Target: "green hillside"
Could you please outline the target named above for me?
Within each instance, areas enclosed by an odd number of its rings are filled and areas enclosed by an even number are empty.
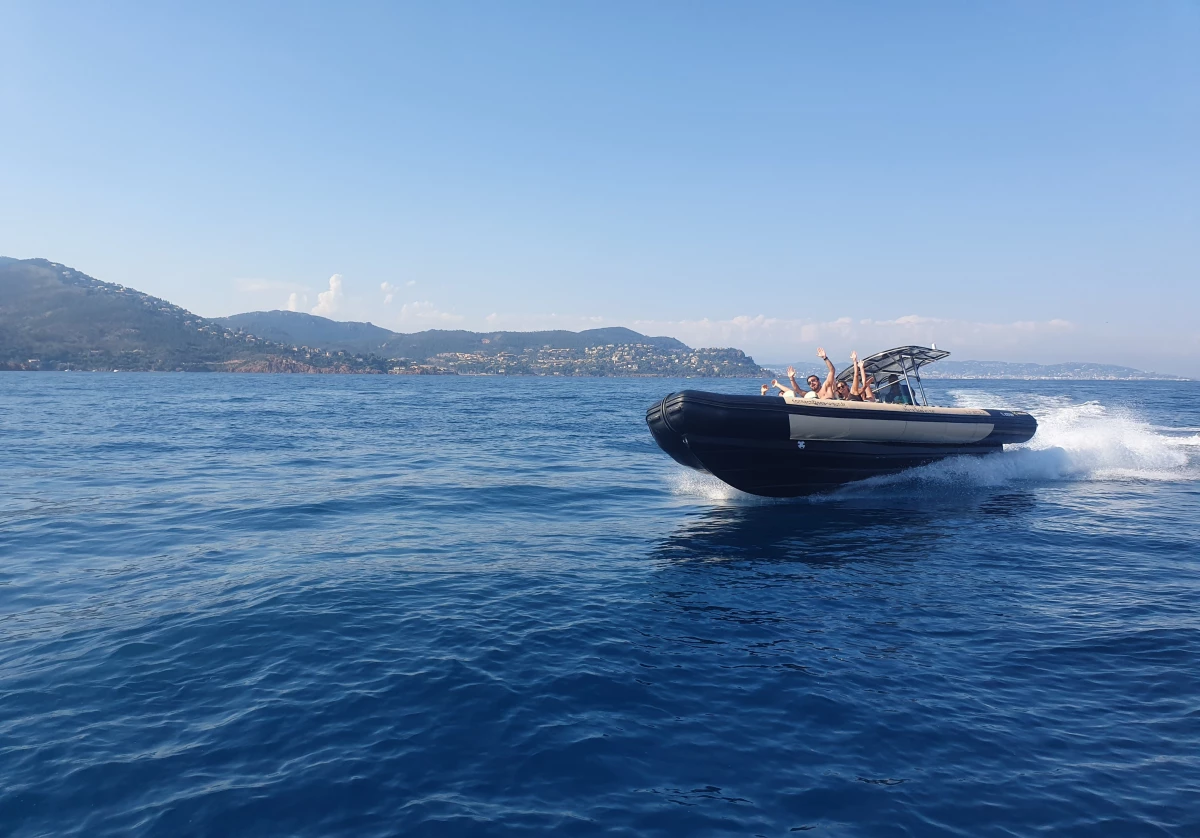
[[[505,331],[482,333],[460,330],[431,330],[415,333],[395,333],[369,323],[335,321],[306,313],[276,310],[264,312],[252,312],[217,318],[215,322],[274,341],[296,346],[306,345],[355,353],[370,353],[393,357],[425,359],[444,353],[503,352],[519,353],[542,348],[582,350],[598,346],[639,344],[663,350],[688,351],[689,347],[674,338],[647,336],[623,327],[610,327],[573,332],[564,330],[525,332]]]
[[[244,313],[213,319],[224,327],[287,345],[317,347],[355,352],[378,352],[387,342],[396,336],[393,332],[370,323],[336,321],[307,313],[275,310]]]
[[[286,347],[231,329],[158,298],[115,284],[101,281],[61,264],[41,259],[20,260],[6,259],[0,262],[0,369],[220,370],[245,368],[257,362],[278,367],[284,361],[311,367],[336,367],[343,359],[306,358]]]

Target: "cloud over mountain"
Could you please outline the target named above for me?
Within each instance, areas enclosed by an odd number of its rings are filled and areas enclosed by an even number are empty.
[[[397,323],[403,326],[424,325],[442,325],[460,323],[466,318],[460,315],[438,309],[431,301],[413,301],[402,305],[396,319]]]
[[[675,335],[691,345],[716,346],[735,345],[755,354],[778,358],[806,354],[820,342],[867,352],[898,345],[935,343],[960,353],[1010,356],[1025,349],[1032,339],[1042,346],[1059,345],[1077,337],[1075,324],[1061,319],[1016,321],[1004,323],[952,319],[913,314],[890,319],[858,319],[843,317],[829,320],[760,316],[739,316],[727,319],[671,320],[634,320],[634,328]]]
[[[329,280],[329,289],[318,294],[318,304],[312,308],[311,313],[320,316],[331,316],[339,311],[344,300],[343,277],[339,274],[333,274]]]

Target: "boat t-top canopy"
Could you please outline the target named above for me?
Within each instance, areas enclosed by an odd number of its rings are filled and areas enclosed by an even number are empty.
[[[914,345],[894,348],[861,359],[865,373],[869,376],[874,376],[876,389],[884,387],[891,376],[895,376],[897,381],[905,381],[915,401],[919,387],[921,404],[928,404],[919,375],[920,367],[949,356],[948,351]],[[837,379],[848,384],[852,383],[854,372],[852,365],[838,374]]]

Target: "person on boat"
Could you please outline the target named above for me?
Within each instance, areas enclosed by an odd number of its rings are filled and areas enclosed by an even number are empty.
[[[873,379],[868,379],[863,364],[858,358],[856,351],[852,351],[851,355],[853,375],[853,381],[846,399],[856,401],[877,401],[870,386]]]
[[[863,367],[863,363],[860,360],[859,367],[862,383],[861,395],[864,402],[878,402],[879,400],[875,392],[875,388],[876,384],[873,376],[867,375]]]
[[[796,392],[780,384],[777,379],[773,379],[769,386],[771,387],[778,388],[780,397],[793,398],[796,396]],[[763,385],[765,389],[769,385]]]
[[[821,384],[820,379],[813,375],[808,376],[807,383],[810,389],[802,390],[795,377],[795,368],[790,366],[786,369],[788,377],[796,393],[803,392],[803,399],[813,399],[818,398],[818,393],[821,388]]]
[[[816,375],[810,374],[806,380],[810,390],[804,393],[803,399],[837,399],[835,387],[836,369],[825,353],[824,349],[819,347],[816,354],[825,362],[828,368],[828,374],[823,384]],[[795,377],[795,367],[788,367],[787,374],[796,393],[801,391]]]
[[[881,393],[882,401],[893,404],[913,405],[914,403],[908,384],[900,382],[897,374],[893,373],[888,376],[887,385]]]
[[[849,385],[844,381],[840,380],[836,382],[835,389],[836,395],[839,400],[848,401],[862,401],[861,396],[859,393],[857,361],[857,353],[852,351],[851,357],[852,361],[853,382],[853,386]]]

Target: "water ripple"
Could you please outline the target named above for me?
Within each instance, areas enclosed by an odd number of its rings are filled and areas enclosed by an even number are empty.
[[[1170,384],[1170,412],[1149,413],[1123,389],[1007,382],[988,394],[940,382],[942,398],[1033,405],[1047,430],[1024,452],[937,466],[810,500],[765,503],[679,469],[652,445],[641,418],[645,405],[683,382],[363,377],[9,374],[0,378],[0,555],[0,828],[7,835],[790,835],[1200,835],[1200,542],[1195,523],[1200,391]]]

